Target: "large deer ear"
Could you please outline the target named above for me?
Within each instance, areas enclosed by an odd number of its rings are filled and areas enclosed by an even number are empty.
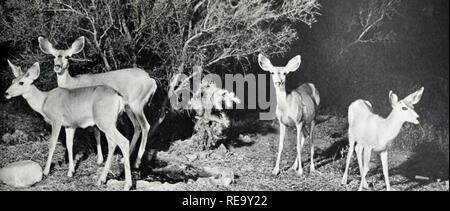
[[[9,58],[8,61],[7,59],[8,63],[12,70],[13,74],[16,78],[22,75],[23,74],[20,67],[16,66],[9,61]]]
[[[301,62],[301,57],[302,56],[298,55],[296,56],[290,60],[286,66],[287,67],[285,67],[288,72],[293,72],[297,70],[300,66]]]
[[[35,63],[28,69],[27,74],[27,78],[28,76],[31,80],[35,80],[39,77],[40,73],[40,67],[38,62]]]
[[[406,101],[412,104],[417,104],[421,99],[424,89],[424,87],[421,87],[419,90],[411,94],[404,98],[404,101]]]
[[[391,105],[391,106],[395,106],[398,102],[398,96],[394,93],[391,91],[389,93],[389,98]]]
[[[84,36],[80,36],[82,37],[77,38],[72,44],[70,48],[66,51],[68,56],[73,56],[71,55],[76,54],[82,51],[84,47],[85,41],[85,40]]]
[[[258,57],[258,62],[260,67],[265,71],[271,71],[273,70],[273,66],[268,58],[264,56],[261,54],[259,54]]]
[[[39,43],[39,46],[42,52],[44,52],[46,54],[50,54],[56,57],[56,51],[57,51],[53,46],[48,40],[49,39],[44,38],[40,36],[38,39]]]

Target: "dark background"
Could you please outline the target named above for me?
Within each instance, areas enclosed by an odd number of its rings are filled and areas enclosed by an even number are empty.
[[[383,27],[394,30],[397,35],[397,41],[393,43],[359,44],[352,47],[343,54],[339,55],[340,47],[345,40],[356,40],[357,33],[346,33],[347,24],[352,18],[352,8],[360,1],[356,0],[339,1],[329,0],[322,0],[322,14],[312,28],[303,25],[299,25],[300,39],[294,43],[289,53],[282,58],[272,58],[273,64],[283,66],[293,57],[299,53],[302,57],[302,63],[299,71],[289,75],[287,81],[287,86],[293,88],[305,82],[311,82],[315,84],[320,92],[323,112],[335,112],[346,117],[347,109],[351,102],[360,98],[368,100],[373,104],[375,111],[385,117],[390,111],[388,96],[389,90],[394,91],[401,99],[424,85],[425,91],[420,103],[416,105],[416,110],[424,122],[442,126],[448,128],[448,116],[449,106],[448,102],[449,56],[449,0],[412,0],[402,1],[398,13],[392,20],[387,22]]]

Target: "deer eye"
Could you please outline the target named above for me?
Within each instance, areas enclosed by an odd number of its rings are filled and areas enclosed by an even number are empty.
[[[286,74],[288,73],[283,73],[284,76],[288,75]]]
[[[406,107],[402,107],[402,111],[403,110],[405,111],[409,109]]]
[[[19,85],[23,85],[25,83],[21,81],[20,83],[19,81]]]

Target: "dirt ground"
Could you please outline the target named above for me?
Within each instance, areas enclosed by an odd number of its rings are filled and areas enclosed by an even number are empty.
[[[296,153],[295,129],[289,127],[281,162],[281,172],[277,177],[271,174],[275,161],[278,148],[278,125],[271,121],[261,122],[249,120],[234,122],[232,129],[235,136],[223,142],[224,146],[214,150],[203,152],[204,156],[197,156],[192,159],[186,159],[193,151],[185,150],[187,141],[178,141],[172,144],[169,150],[157,152],[155,157],[153,153],[146,153],[146,158],[154,158],[146,167],[141,167],[142,171],[133,170],[133,180],[155,181],[171,183],[180,183],[183,190],[206,191],[206,190],[253,191],[354,191],[358,189],[360,177],[355,155],[353,159],[349,174],[348,185],[344,186],[340,184],[344,168],[347,144],[346,133],[346,119],[330,115],[326,120],[317,125],[314,135],[315,142],[317,146],[314,160],[318,173],[310,174],[309,169],[309,142],[306,142],[302,154],[302,158],[304,174],[300,177],[293,172],[288,170],[294,160]],[[391,185],[393,189],[401,191],[420,191],[429,190],[448,191],[448,153],[441,157],[435,152],[420,153],[416,152],[390,151],[389,158],[389,169]],[[0,190],[108,190],[106,185],[96,187],[95,183],[103,167],[96,164],[96,154],[94,144],[79,139],[74,142],[74,150],[77,154],[75,174],[71,179],[66,176],[68,167],[65,156],[65,147],[61,139],[58,143],[53,160],[53,166],[49,175],[40,182],[29,188],[23,189],[16,189],[0,183]],[[48,151],[47,140],[49,136],[42,126],[45,125],[39,117],[28,114],[12,114],[2,108],[1,119],[12,123],[3,126],[3,130],[19,129],[29,136],[25,140],[14,143],[0,143],[0,168],[16,161],[31,159],[44,166]],[[205,166],[215,166],[231,169],[234,174],[234,182],[227,187],[202,183],[191,182],[203,176],[198,170]],[[373,154],[371,169],[368,176],[370,190],[379,191],[386,190],[378,154]],[[124,180],[123,168],[119,161],[120,156],[116,154],[108,179]],[[188,167],[181,170],[166,170],[171,162],[160,158],[164,155],[171,156]],[[426,179],[416,179],[416,176],[426,177]]]

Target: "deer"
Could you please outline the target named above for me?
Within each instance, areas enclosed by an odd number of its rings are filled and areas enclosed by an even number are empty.
[[[69,59],[73,55],[81,52],[84,48],[85,44],[85,40],[84,36],[79,37],[72,43],[70,48],[62,50],[55,49],[48,39],[40,36],[38,39],[40,48],[43,53],[53,55],[54,57],[54,66],[53,70],[56,74],[57,78],[57,83],[59,87],[71,89],[85,87],[100,85],[106,85],[113,88],[123,96],[125,104],[125,111],[133,125],[134,131],[130,147],[130,155],[134,150],[135,146],[141,132],[141,141],[137,157],[132,167],[139,168],[146,146],[150,126],[144,114],[144,107],[147,103],[151,103],[154,94],[157,88],[157,84],[155,80],[149,76],[145,70],[138,68],[129,68],[116,70],[108,72],[93,74],[83,74],[72,77],[69,73]],[[96,134],[97,143],[99,143],[100,136]],[[98,162],[102,164],[102,159],[98,157]],[[101,150],[99,152],[101,157]]]
[[[301,157],[301,153],[305,140],[306,126],[310,127],[309,133],[308,137],[309,137],[311,147],[310,150],[311,157],[310,162],[310,172],[315,172],[314,159],[314,145],[313,132],[315,125],[315,118],[320,101],[319,93],[313,83],[305,83],[288,93],[286,90],[286,76],[290,73],[295,71],[300,67],[301,61],[301,56],[298,55],[291,59],[285,67],[277,67],[273,66],[270,60],[261,54],[258,54],[258,62],[262,70],[270,72],[273,83],[275,87],[277,104],[276,111],[276,116],[278,120],[280,129],[278,151],[276,163],[272,173],[274,175],[278,175],[280,171],[279,167],[281,156],[283,150],[286,131],[286,127],[295,125],[297,130],[297,154],[293,166],[289,169],[296,171],[298,176],[301,176],[303,173]]]
[[[28,103],[31,108],[42,116],[46,122],[50,124],[52,129],[49,141],[49,152],[43,173],[46,177],[49,173],[53,156],[61,128],[64,127],[66,135],[66,145],[68,153],[69,164],[67,176],[72,177],[74,172],[73,153],[72,151],[74,134],[77,128],[84,128],[95,125],[105,134],[108,144],[108,153],[104,168],[97,182],[99,186],[105,183],[111,165],[114,149],[118,146],[122,152],[125,172],[125,181],[124,190],[129,190],[132,185],[129,157],[129,141],[116,129],[117,118],[124,109],[124,101],[122,96],[115,90],[107,86],[103,85],[71,89],[67,89],[58,87],[46,92],[40,90],[32,83],[39,77],[40,71],[40,67],[38,62],[34,63],[26,72],[22,72],[21,68],[13,64],[8,60],[9,65],[15,78],[10,86],[5,93],[5,98],[10,99],[13,97],[22,96]]]
[[[419,90],[409,95],[402,100],[398,101],[398,96],[392,91],[389,92],[389,99],[392,109],[389,115],[385,118],[374,113],[372,105],[369,101],[360,99],[351,103],[348,109],[348,121],[349,125],[348,132],[349,149],[348,151],[344,173],[341,183],[343,185],[347,184],[347,179],[349,166],[352,156],[354,150],[356,152],[361,178],[360,185],[358,191],[362,191],[364,189],[368,189],[368,184],[366,178],[369,169],[369,165],[372,151],[379,153],[387,191],[391,190],[388,171],[388,147],[393,141],[399,133],[404,123],[407,122],[414,124],[419,124],[419,116],[415,111],[413,106],[420,101],[425,87],[421,87]]]

